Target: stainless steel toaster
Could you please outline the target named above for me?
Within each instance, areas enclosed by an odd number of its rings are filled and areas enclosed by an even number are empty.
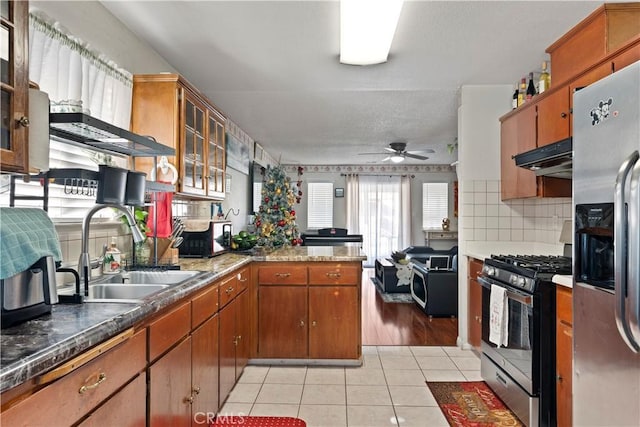
[[[55,273],[56,269],[55,263],[51,255],[40,259],[26,270],[8,278],[0,280],[1,325],[3,329],[51,312],[51,306],[58,302]]]

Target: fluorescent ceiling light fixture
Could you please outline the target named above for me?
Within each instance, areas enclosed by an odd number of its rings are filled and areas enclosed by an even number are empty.
[[[403,161],[404,160],[404,156],[396,154],[391,156],[390,157],[391,162],[395,163],[399,163]]]
[[[404,0],[341,0],[341,28],[340,63],[355,65],[370,65],[386,62]]]

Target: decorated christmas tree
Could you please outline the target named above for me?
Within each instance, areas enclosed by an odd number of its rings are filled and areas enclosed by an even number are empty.
[[[300,180],[297,185],[292,183],[290,178],[281,166],[267,167],[262,187],[262,201],[255,219],[258,237],[258,246],[277,247],[284,245],[297,245],[302,243],[296,223],[296,213],[293,206],[299,198],[295,194],[301,194],[298,188]]]

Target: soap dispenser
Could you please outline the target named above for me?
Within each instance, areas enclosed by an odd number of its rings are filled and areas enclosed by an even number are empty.
[[[106,251],[104,255],[103,262],[103,274],[115,274],[120,272],[121,266],[121,253],[116,244],[115,239],[113,239],[109,247]]]

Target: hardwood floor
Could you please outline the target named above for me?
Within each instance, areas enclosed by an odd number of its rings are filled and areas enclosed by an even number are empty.
[[[374,273],[374,268],[365,268],[363,272],[362,295],[362,345],[371,345],[454,346],[456,342],[458,326],[458,318],[431,318],[422,312],[415,303],[385,303],[376,291],[371,279]]]

